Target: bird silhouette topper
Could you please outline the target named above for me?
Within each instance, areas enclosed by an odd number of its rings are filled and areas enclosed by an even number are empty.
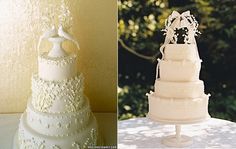
[[[195,40],[195,36],[196,36],[201,33],[197,30],[197,29],[199,25],[194,16],[190,14],[190,11],[186,11],[181,14],[176,11],[173,11],[172,13],[165,22],[165,28],[161,31],[164,31],[164,35],[166,35],[165,42],[163,43],[171,43],[175,44],[177,43],[192,44],[196,43]]]

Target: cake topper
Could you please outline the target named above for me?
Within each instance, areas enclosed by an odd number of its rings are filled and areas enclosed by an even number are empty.
[[[194,16],[190,14],[190,11],[186,11],[181,14],[176,11],[173,11],[172,13],[165,22],[165,28],[161,31],[164,31],[164,35],[166,35],[164,43],[160,48],[160,51],[162,55],[162,60],[164,57],[164,49],[166,45],[171,43],[174,44],[196,44],[195,36],[202,33],[197,29],[199,25]],[[198,52],[196,48],[196,53],[198,56]]]
[[[176,11],[173,11],[172,13],[165,22],[165,28],[161,31],[164,31],[164,35],[166,35],[165,41],[164,44],[172,43],[174,44],[178,43],[191,44],[196,44],[194,36],[196,36],[201,33],[197,30],[198,26],[198,23],[193,15],[190,14],[190,11],[186,11],[181,14]]]
[[[43,39],[47,39],[52,42],[54,43],[54,45],[53,49],[49,52],[48,56],[53,57],[57,57],[66,56],[66,54],[62,47],[61,48],[61,44],[64,40],[68,40],[73,42],[76,46],[79,51],[80,47],[78,41],[74,39],[71,35],[64,30],[62,25],[59,25],[59,27],[57,30],[55,26],[54,26],[50,29],[46,31],[40,36],[39,41],[37,47],[38,55],[40,50],[39,50],[41,43]]]
[[[65,40],[69,40],[73,42],[76,46],[79,50],[80,49],[79,44],[67,31],[71,28],[73,19],[70,11],[68,1],[66,2],[65,0],[61,0],[60,5],[51,4],[47,4],[47,6],[45,7],[43,12],[44,14],[42,18],[42,25],[43,23],[42,29],[44,33],[40,36],[39,41],[37,47],[38,54],[39,52],[40,45],[43,39],[48,39],[56,45],[56,42],[59,46]],[[62,54],[58,54],[60,55],[65,55],[65,53],[62,48],[56,48],[59,50],[57,52]],[[56,52],[50,51],[48,56],[57,56]],[[55,24],[59,24],[58,26],[58,30],[56,27],[57,25]],[[60,53],[59,51],[60,49]]]
[[[65,31],[64,30],[62,25],[60,25],[58,30],[58,34],[60,37],[64,37],[64,38],[73,42],[74,42],[78,49],[80,49],[79,43],[68,33]]]

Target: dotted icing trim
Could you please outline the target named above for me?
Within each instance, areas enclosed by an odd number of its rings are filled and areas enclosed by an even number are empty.
[[[51,145],[47,145],[46,142],[46,140],[42,139],[35,139],[34,137],[28,138],[26,138],[24,130],[20,128],[19,131],[19,142],[20,148],[29,149],[61,149],[63,148],[59,145],[55,144]],[[96,129],[94,128],[92,128],[89,133],[89,135],[86,139],[85,137],[85,142],[80,142],[80,140],[72,142],[71,147],[73,149],[85,149],[89,147],[96,146],[97,144],[98,133]]]
[[[77,55],[75,54],[71,54],[67,56],[61,57],[57,58],[59,57],[53,58],[55,57],[48,57],[48,53],[47,52],[43,52],[45,53],[40,54],[38,58],[38,62],[41,63],[46,63],[50,65],[54,65],[62,67],[63,66],[74,63],[76,60],[77,62]]]

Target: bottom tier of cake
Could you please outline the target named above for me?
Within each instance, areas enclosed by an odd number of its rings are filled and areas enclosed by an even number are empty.
[[[99,136],[98,135],[98,130],[96,120],[92,113],[90,117],[87,127],[82,131],[78,133],[76,133],[70,136],[59,137],[55,137],[43,135],[39,132],[37,132],[30,127],[27,123],[27,112],[23,113],[21,118],[18,132],[15,137],[16,141],[15,139],[14,149],[77,149],[92,148],[92,146],[95,146],[101,144],[101,141]]]
[[[209,95],[204,95],[203,97],[188,99],[190,98],[182,99],[164,98],[156,96],[154,93],[152,93],[148,95],[149,104],[149,108],[148,117],[153,120],[159,122],[167,123],[172,124],[184,124],[200,122],[210,117],[209,113],[208,112],[208,105]]]

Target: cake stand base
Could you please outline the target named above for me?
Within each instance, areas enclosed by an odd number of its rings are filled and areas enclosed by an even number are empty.
[[[174,147],[183,147],[191,145],[193,143],[192,138],[184,135],[180,135],[181,129],[181,125],[175,125],[176,134],[174,135],[168,136],[162,139],[162,143],[167,146]]]
[[[191,145],[193,143],[192,138],[184,135],[182,135],[178,138],[177,139],[176,135],[170,135],[172,136],[168,136],[162,139],[162,143],[167,146],[172,147],[185,147]]]

